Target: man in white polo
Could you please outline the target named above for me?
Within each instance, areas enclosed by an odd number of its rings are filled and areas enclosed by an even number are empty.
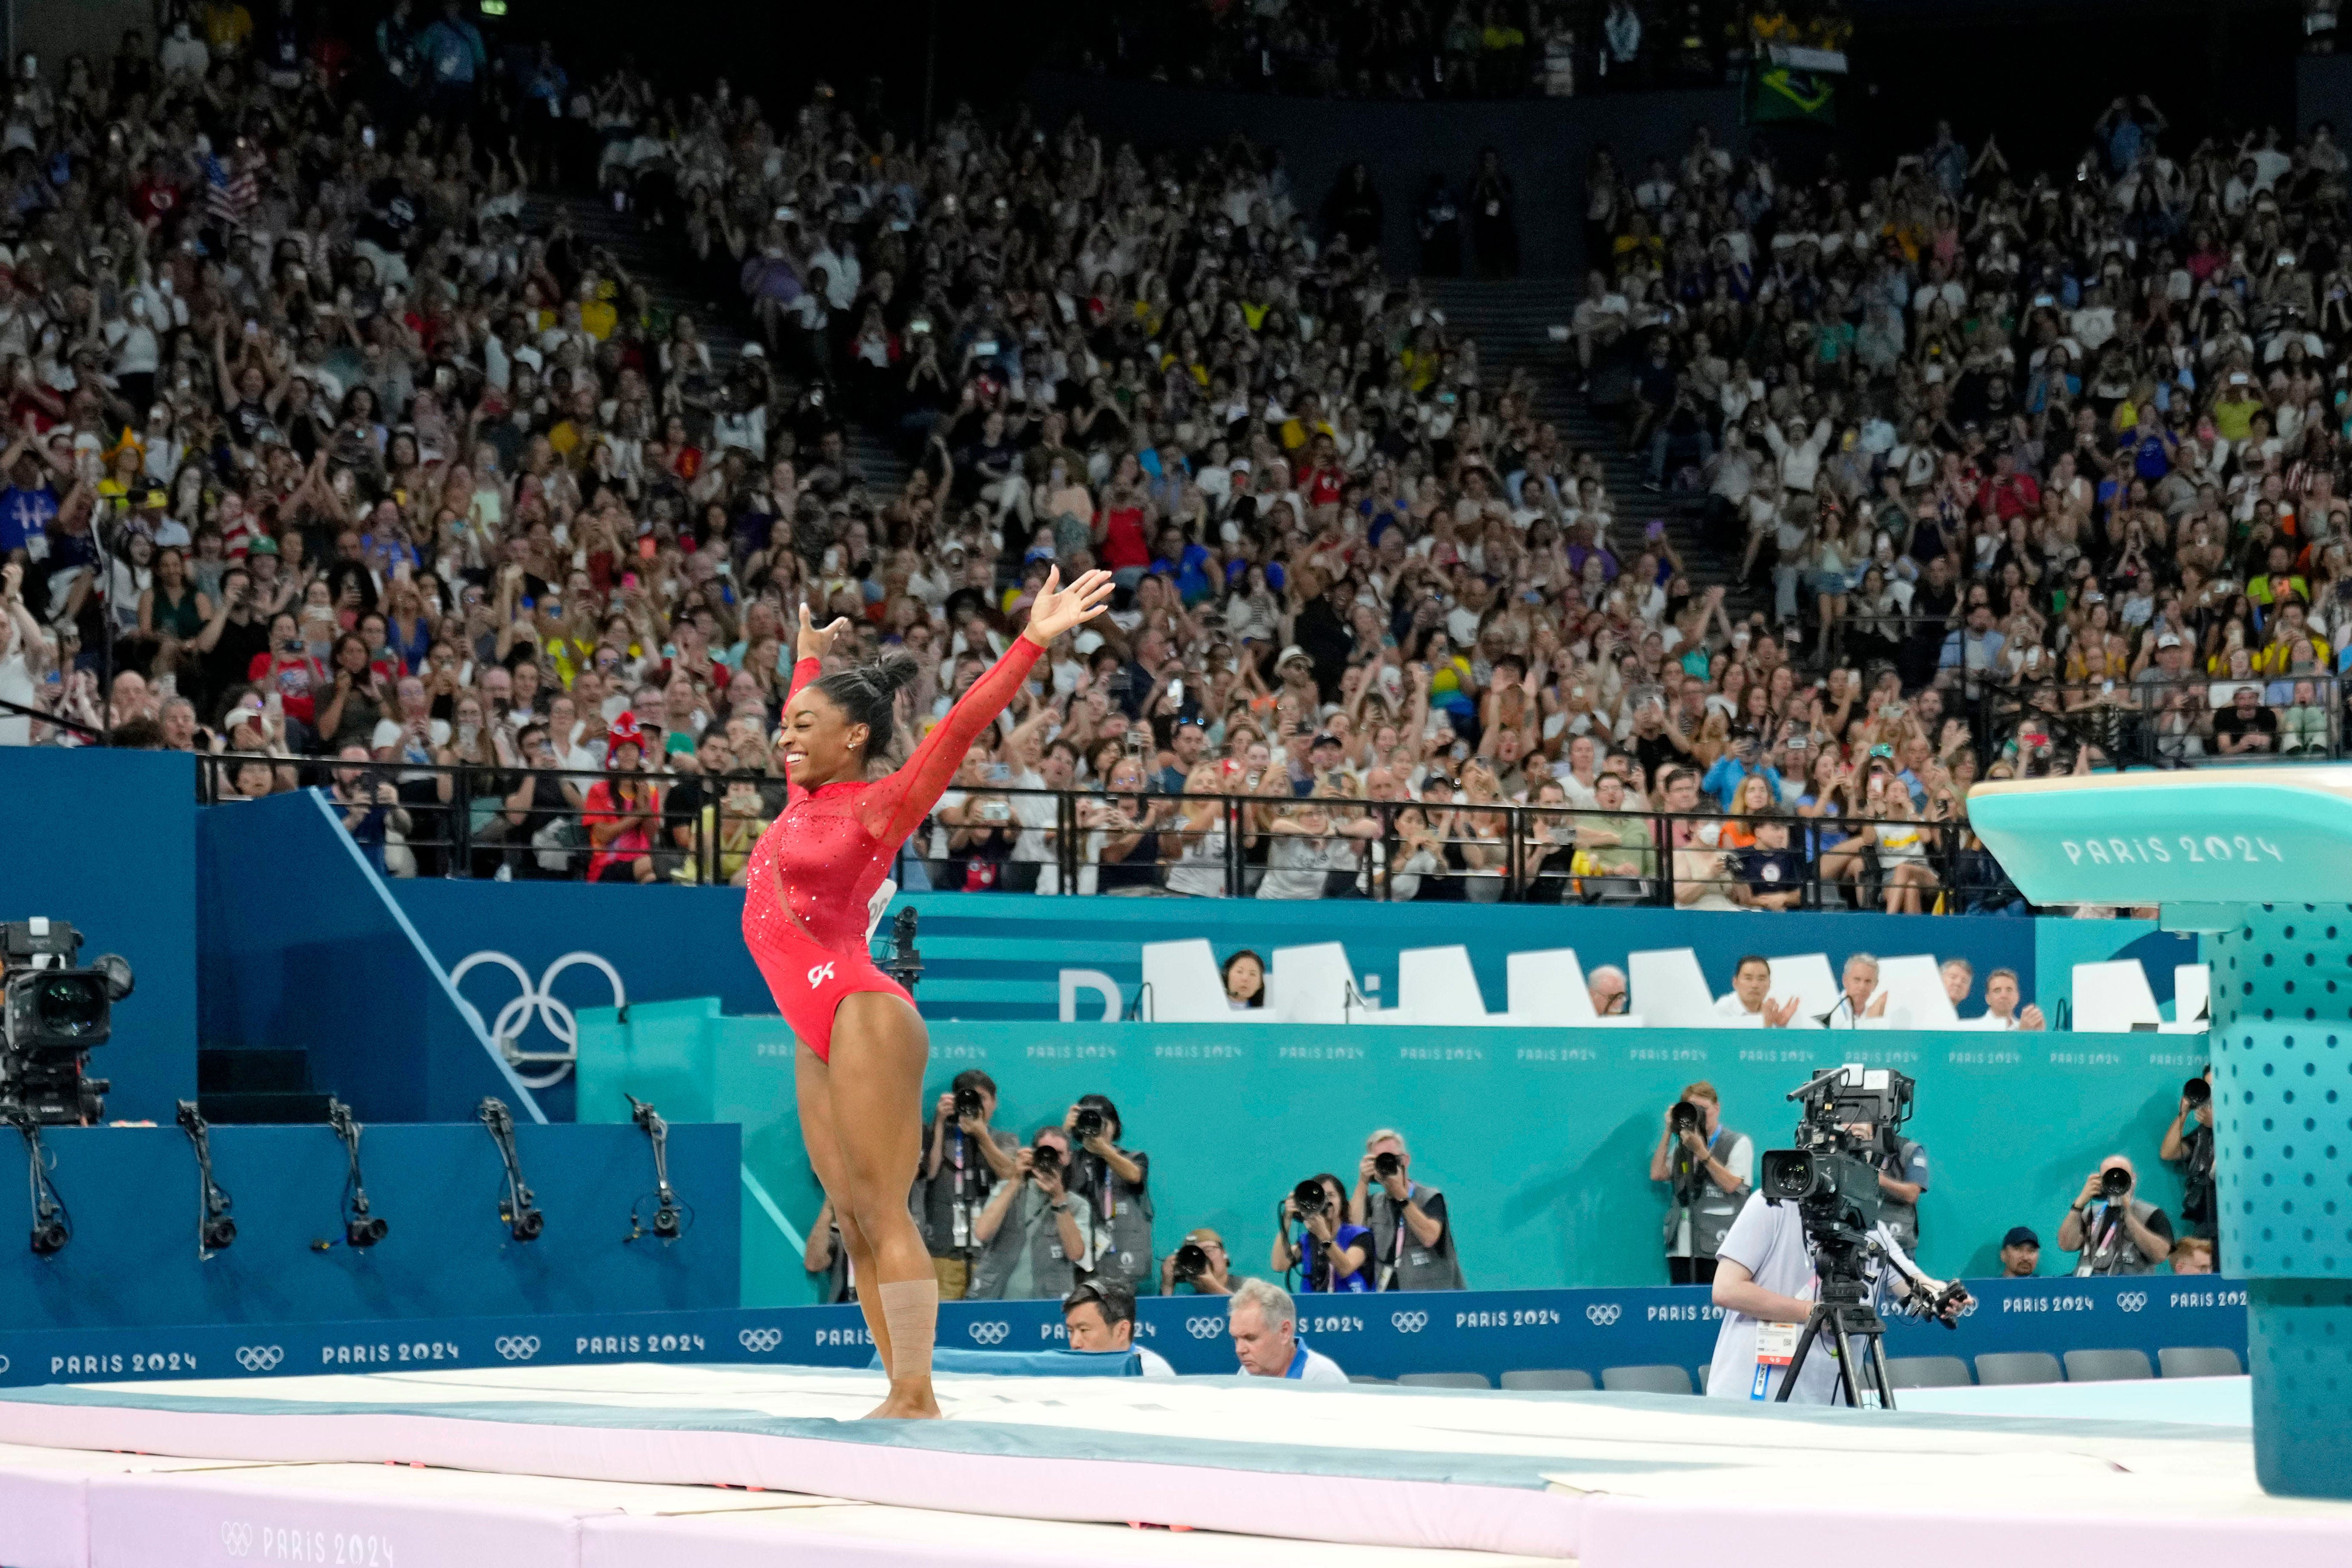
[[[1306,1345],[1296,1334],[1296,1305],[1287,1291],[1261,1279],[1244,1279],[1229,1299],[1229,1326],[1242,1374],[1312,1383],[1346,1384],[1347,1376],[1334,1361]]]

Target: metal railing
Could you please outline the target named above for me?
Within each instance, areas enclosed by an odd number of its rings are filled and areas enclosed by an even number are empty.
[[[1922,903],[1955,910],[2022,907],[2019,894],[1958,822],[1924,822],[1916,853],[1881,852],[1873,817],[1779,816],[1788,844],[1770,878],[1750,858],[1753,825],[1723,813],[1257,795],[1116,795],[986,786],[951,789],[900,850],[895,875],[903,887],[1114,895],[1721,907],[1749,902],[1738,889],[1796,894],[1791,908],[1876,908],[1898,862],[1919,863],[1932,875]],[[198,772],[203,802],[234,810],[240,772],[257,763],[269,768],[268,788],[321,787],[378,868],[394,876],[557,880],[604,879],[708,885],[740,883],[751,847],[785,805],[781,777],[740,775],[680,793],[692,776],[227,756],[204,758]],[[590,788],[635,779],[642,816],[618,841],[596,844]]]
[[[2341,758],[2344,753],[2344,718],[2340,681],[2334,676],[2290,673],[2238,678],[2195,676],[1989,688],[1982,693],[1980,736],[1989,746],[2003,746],[2029,722],[2037,721],[2059,751],[2090,742],[2114,766],[2158,766]],[[2230,716],[2240,689],[2255,690],[2254,714],[2268,713],[2269,730],[2257,719],[2252,728],[2268,741],[2249,746],[2234,741],[2247,727]],[[2020,752],[2021,770],[2033,762]]]

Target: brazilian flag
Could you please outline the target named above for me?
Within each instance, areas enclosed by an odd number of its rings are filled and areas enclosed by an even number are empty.
[[[1835,125],[1836,81],[1832,75],[1759,62],[1748,71],[1745,110],[1748,123],[1800,122],[1827,127]]]

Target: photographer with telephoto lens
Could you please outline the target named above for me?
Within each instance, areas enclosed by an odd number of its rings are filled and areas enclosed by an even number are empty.
[[[1665,1114],[1665,1124],[1650,1163],[1650,1180],[1670,1184],[1671,1204],[1665,1218],[1664,1243],[1672,1284],[1710,1283],[1715,1278],[1719,1247],[1747,1197],[1753,1179],[1754,1150],[1748,1137],[1723,1127],[1718,1096],[1711,1083],[1703,1080],[1687,1085]]]
[[[943,1300],[961,1300],[969,1290],[971,1264],[981,1247],[973,1226],[998,1185],[1017,1176],[1018,1136],[989,1126],[997,1104],[998,1088],[988,1073],[974,1068],[958,1074],[936,1103],[934,1120],[926,1131],[926,1145],[919,1182],[919,1217]]]
[[[1161,1261],[1160,1291],[1163,1296],[1184,1293],[1230,1295],[1234,1288],[1230,1258],[1219,1232],[1204,1226],[1189,1231],[1179,1247]]]
[[[2169,1255],[2175,1237],[2169,1220],[2160,1208],[2134,1195],[2137,1169],[2126,1155],[2108,1155],[2087,1179],[2059,1228],[2057,1239],[2060,1248],[2079,1253],[2074,1275],[2147,1274]]]
[[[1030,1147],[1016,1156],[1017,1179],[1002,1183],[973,1225],[982,1249],[972,1268],[969,1298],[984,1300],[1066,1297],[1095,1262],[1094,1241],[1087,1202],[1067,1189],[1068,1138],[1061,1127],[1039,1129]]]
[[[1087,1093],[1066,1110],[1064,1125],[1076,1152],[1069,1175],[1070,1190],[1087,1202],[1096,1239],[1097,1274],[1123,1280],[1139,1290],[1148,1289],[1151,1279],[1153,1208],[1148,1187],[1150,1154],[1118,1147],[1124,1125],[1113,1102],[1107,1096]]]
[[[1445,1198],[1438,1188],[1412,1180],[1411,1154],[1401,1131],[1382,1128],[1369,1135],[1349,1205],[1348,1220],[1367,1226],[1372,1233],[1372,1267],[1375,1289],[1407,1291],[1466,1289],[1447,1215]]]
[[[2215,1192],[2213,1111],[2210,1065],[2201,1075],[2186,1081],[2177,1114],[2165,1135],[2159,1151],[2161,1160],[2180,1164],[2184,1189],[2181,1217],[2188,1237],[2218,1237],[2218,1207]]]
[[[1336,1175],[1326,1173],[1302,1180],[1282,1202],[1280,1226],[1273,1246],[1270,1267],[1284,1272],[1300,1270],[1299,1293],[1369,1292],[1373,1287],[1367,1265],[1370,1256],[1371,1231],[1366,1226],[1348,1222],[1344,1192]]]

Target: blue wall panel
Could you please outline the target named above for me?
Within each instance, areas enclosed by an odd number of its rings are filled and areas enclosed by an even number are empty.
[[[11,802],[16,823],[0,871],[0,921],[42,915],[70,921],[87,937],[84,958],[112,951],[131,961],[136,993],[116,1008],[112,1039],[92,1055],[90,1072],[112,1080],[109,1117],[170,1121],[175,1100],[195,1093],[197,988],[196,817],[194,763],[189,757],[150,752],[0,747],[0,796]]]
[[[307,1050],[315,1088],[347,1100],[363,1122],[467,1120],[486,1094],[506,1099],[522,1121],[544,1116],[458,1003],[443,965],[415,939],[404,913],[317,792],[303,792],[254,803],[215,806],[201,814],[201,883],[204,1038],[206,1046]]]
[[[541,1237],[518,1245],[497,1218],[503,1171],[491,1138],[478,1123],[369,1126],[361,1145],[373,1210],[391,1225],[385,1240],[365,1252],[313,1244],[341,1238],[343,1148],[325,1126],[214,1128],[215,1176],[232,1196],[239,1232],[234,1246],[204,1260],[196,1249],[196,1170],[188,1139],[176,1128],[51,1129],[44,1136],[75,1235],[62,1253],[39,1258],[25,1244],[30,1223],[15,1132],[0,1135],[0,1294],[12,1329],[87,1330],[193,1323],[258,1323],[520,1313],[627,1312],[734,1306],[738,1299],[739,1134],[732,1125],[673,1125],[668,1157],[674,1187],[697,1210],[691,1233],[668,1247],[648,1237],[625,1245],[631,1208],[654,1184],[647,1141],[634,1127],[519,1126],[516,1136],[522,1170],[547,1220]]]

